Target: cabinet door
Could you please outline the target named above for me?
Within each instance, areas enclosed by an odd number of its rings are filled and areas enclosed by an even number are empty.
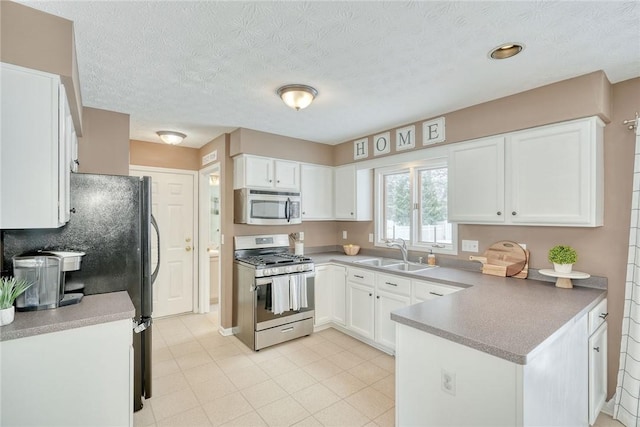
[[[274,160],[275,178],[275,188],[300,190],[300,168],[299,163],[279,160]]]
[[[245,185],[251,187],[274,188],[274,168],[272,159],[259,157],[246,156],[245,162]]]
[[[410,297],[383,291],[377,291],[375,303],[375,341],[391,349],[395,349],[396,323],[390,319],[391,311],[410,305]]]
[[[1,133],[0,140],[2,156],[0,160],[0,229],[23,228],[55,228],[65,224],[60,219],[59,188],[60,178],[58,170],[60,152],[59,131],[59,92],[60,80],[57,76],[3,63],[0,78],[1,103],[0,110]]]
[[[589,424],[593,425],[605,402],[607,391],[607,324],[605,321],[589,339]]]
[[[74,132],[74,127],[64,85],[59,85],[59,165],[58,169],[59,177],[59,221],[62,225],[70,220],[70,176],[72,168],[72,155]]]
[[[596,189],[600,173],[598,162],[602,156],[597,154],[597,138],[591,134],[591,126],[595,119],[587,121],[574,122],[519,132],[507,137],[507,194],[511,201],[507,210],[511,223],[542,224],[601,225],[592,222],[598,193]]]
[[[334,323],[344,326],[346,325],[346,268],[342,266],[332,266],[332,275],[333,279],[332,294],[332,319]]]
[[[314,289],[315,295],[315,314],[314,325],[318,326],[327,323],[331,321],[332,283],[332,271],[331,266],[326,266],[316,266],[315,271]]]
[[[328,220],[333,219],[333,208],[334,204],[333,187],[333,168],[324,166],[302,164],[301,169],[301,187],[302,209],[302,220]]]
[[[354,220],[356,212],[356,183],[355,166],[353,165],[344,166],[335,168],[334,172],[335,218],[341,220]]]
[[[448,219],[453,222],[474,223],[501,223],[505,222],[504,205],[504,137],[499,137],[470,143],[452,145],[449,152],[448,169],[449,176],[448,199]]]
[[[462,288],[453,287],[440,284],[436,284],[431,282],[413,280],[412,283],[413,295],[412,293],[411,303],[414,304],[441,297],[448,294],[462,290]]]
[[[373,287],[366,286],[351,282],[347,282],[347,301],[348,305],[347,316],[347,328],[357,333],[365,338],[374,339],[374,299],[373,295],[374,291]]]

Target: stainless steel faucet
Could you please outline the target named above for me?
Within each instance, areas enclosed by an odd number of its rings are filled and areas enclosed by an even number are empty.
[[[406,265],[408,262],[408,256],[406,243],[404,239],[400,238],[395,238],[397,239],[387,239],[385,244],[389,247],[396,247],[400,249],[403,261]]]

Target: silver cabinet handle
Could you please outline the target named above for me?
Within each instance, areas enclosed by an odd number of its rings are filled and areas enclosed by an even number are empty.
[[[369,296],[372,296],[372,293],[369,293]]]
[[[594,347],[593,349],[598,352],[600,351],[599,346],[598,347]]]
[[[500,212],[499,210],[497,213],[498,216],[501,216],[502,214],[501,210]]]
[[[429,294],[442,297],[444,295],[439,293],[433,292],[431,292],[430,290]]]
[[[606,319],[609,313],[601,313],[599,316],[600,318],[605,319]]]
[[[377,299],[380,299],[380,296],[376,296]]]
[[[364,279],[364,277],[363,276],[354,274],[354,277],[362,279]]]
[[[384,283],[391,286],[395,286],[397,287],[398,285],[394,283],[390,282],[386,282]]]
[[[517,215],[517,212],[516,211],[512,211],[512,215],[515,216]]]
[[[285,333],[290,332],[294,330],[294,327],[291,327],[287,328],[283,329],[282,328],[281,333]]]

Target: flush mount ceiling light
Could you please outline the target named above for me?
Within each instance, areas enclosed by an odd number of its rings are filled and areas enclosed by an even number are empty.
[[[489,52],[489,57],[493,59],[504,59],[512,57],[520,53],[524,48],[524,44],[512,43],[508,43],[497,47],[493,49]]]
[[[319,94],[315,88],[306,85],[296,84],[281,86],[277,91],[278,94],[286,105],[297,110],[303,109],[309,106],[314,99]]]
[[[164,143],[172,145],[176,145],[181,143],[185,139],[186,135],[182,133],[173,131],[158,131],[157,133],[160,138]]]

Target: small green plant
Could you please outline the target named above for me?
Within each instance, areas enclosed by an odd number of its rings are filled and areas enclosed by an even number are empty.
[[[550,249],[548,255],[548,260],[553,263],[558,264],[574,264],[577,260],[577,252],[572,247],[564,245],[557,245]]]
[[[33,284],[28,282],[22,279],[17,279],[13,277],[2,277],[0,280],[0,309],[5,309],[10,308],[13,304],[16,298]]]

